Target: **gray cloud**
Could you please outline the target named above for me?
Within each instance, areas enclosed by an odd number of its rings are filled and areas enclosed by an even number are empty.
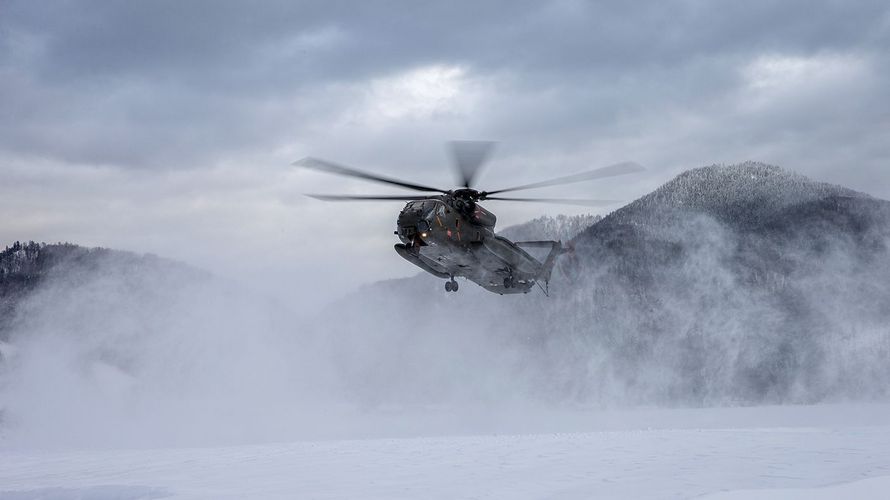
[[[879,52],[888,40],[887,8],[884,2],[862,2],[852,5],[823,2],[744,3],[659,2],[644,6],[613,2],[488,2],[463,5],[418,5],[412,2],[370,3],[361,2],[267,3],[261,8],[242,2],[101,2],[97,4],[10,2],[2,21],[5,94],[4,147],[20,152],[50,152],[64,161],[108,163],[121,166],[170,164],[183,157],[213,161],[234,148],[273,147],[305,131],[304,122],[323,123],[349,108],[349,100],[324,110],[295,110],[292,105],[333,85],[366,85],[368,80],[432,64],[463,66],[473,78],[496,78],[500,109],[532,106],[534,116],[505,113],[482,104],[470,119],[477,127],[499,137],[516,122],[541,133],[537,120],[544,119],[543,128],[573,137],[573,131],[608,127],[624,115],[652,118],[666,102],[686,107],[731,91],[739,84],[734,70],[759,54],[788,54],[804,57],[822,53],[855,54]]]

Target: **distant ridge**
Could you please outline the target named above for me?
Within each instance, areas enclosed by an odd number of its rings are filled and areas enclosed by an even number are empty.
[[[593,215],[589,214],[570,216],[560,214],[555,217],[543,216],[524,223],[511,226],[499,231],[499,235],[515,241],[538,240],[553,240],[567,242],[601,219],[601,215]]]
[[[692,169],[680,174],[654,191],[604,217],[603,226],[618,224],[657,225],[693,212],[705,213],[720,220],[737,226],[756,224],[770,217],[783,208],[820,199],[844,197],[863,199],[872,199],[869,195],[840,186],[814,181],[804,176],[773,165],[756,162],[747,162],[737,165],[715,165]]]
[[[840,186],[814,181],[802,175],[763,163],[748,162],[738,165],[701,167],[683,173],[652,192],[608,215],[579,235],[575,240],[581,253],[587,252],[588,261],[620,257],[622,262],[633,261],[630,265],[639,276],[654,265],[669,265],[710,234],[734,245],[733,259],[740,273],[789,271],[790,257],[806,258],[798,252],[789,252],[782,249],[828,246],[830,242],[848,242],[868,251],[886,251],[890,236],[890,202]]]
[[[51,244],[32,242],[23,243],[16,241],[0,252],[0,341],[6,340],[10,326],[15,321],[18,307],[28,296],[48,281],[62,281],[67,286],[74,286],[100,277],[102,273],[113,272],[129,278],[135,288],[149,276],[176,276],[181,283],[196,282],[210,278],[210,274],[182,263],[148,254],[142,255],[131,252],[101,248],[89,248],[70,243],[59,243]]]

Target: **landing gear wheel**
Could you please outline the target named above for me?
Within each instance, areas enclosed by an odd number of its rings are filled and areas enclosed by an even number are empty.
[[[445,284],[445,288],[446,292],[451,292],[453,289],[452,282],[450,281],[446,281]]]
[[[457,292],[459,287],[458,282],[454,281],[452,281],[451,284],[451,291],[456,292]]]
[[[503,282],[504,288],[512,288],[514,285],[514,281],[512,277],[506,277]]]

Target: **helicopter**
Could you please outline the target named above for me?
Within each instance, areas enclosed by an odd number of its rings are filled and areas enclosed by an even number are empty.
[[[482,200],[604,206],[619,202],[615,200],[536,198],[520,198],[495,196],[503,193],[585,181],[628,174],[646,170],[635,162],[624,162],[567,176],[490,191],[481,191],[472,187],[480,168],[490,156],[495,143],[490,141],[453,141],[449,144],[460,188],[446,190],[374,174],[313,157],[307,157],[294,162],[294,166],[396,186],[427,194],[409,195],[351,195],[307,194],[307,196],[324,201],[408,201],[397,217],[396,234],[401,242],[393,246],[398,255],[436,277],[445,279],[445,292],[457,292],[460,287],[455,277],[464,277],[489,291],[500,295],[526,293],[537,284],[549,296],[549,283],[556,258],[569,250],[559,241],[512,241],[495,233],[496,216],[479,204]],[[532,256],[525,248],[548,248],[546,257],[540,260]]]

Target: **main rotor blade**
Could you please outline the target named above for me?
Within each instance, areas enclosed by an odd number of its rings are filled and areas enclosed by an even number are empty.
[[[307,157],[293,163],[292,165],[340,175],[354,177],[376,182],[398,186],[419,191],[445,193],[445,190],[417,184],[369,173],[323,160],[311,157]]]
[[[563,204],[589,206],[606,206],[622,202],[618,200],[578,199],[541,198],[524,198],[502,197],[486,197],[479,201],[493,200],[500,201],[510,201],[527,202],[544,203]]]
[[[436,198],[431,196],[391,195],[336,195],[314,194],[306,194],[306,196],[323,201],[403,201],[422,200]]]
[[[643,171],[646,169],[639,164],[632,162],[624,162],[581,173],[539,182],[486,192],[492,194],[558,185],[573,183],[603,178],[623,175]]]
[[[459,175],[458,184],[466,188],[470,188],[481,166],[489,157],[494,147],[495,143],[490,141],[451,141],[449,144],[455,166]]]

